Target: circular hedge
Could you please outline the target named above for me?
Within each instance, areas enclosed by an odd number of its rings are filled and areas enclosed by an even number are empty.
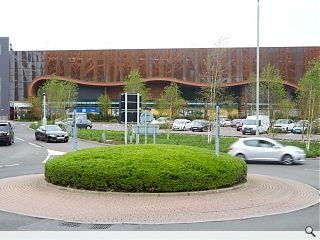
[[[85,149],[54,158],[46,163],[45,168],[45,179],[52,184],[80,189],[106,191],[129,192],[177,192],[209,190],[232,186],[238,183],[246,181],[247,167],[245,162],[236,158],[223,153],[217,158],[212,150],[195,147],[177,145],[119,145],[97,148]]]

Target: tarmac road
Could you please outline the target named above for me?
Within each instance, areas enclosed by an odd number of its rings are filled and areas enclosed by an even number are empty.
[[[290,213],[231,221],[179,224],[147,225],[122,224],[106,225],[68,223],[61,221],[29,217],[5,212],[0,212],[0,230],[5,231],[16,231],[27,230],[36,231],[40,230],[51,231],[91,231],[95,230],[126,231],[136,230],[145,231],[191,231],[189,230],[219,231],[304,231],[306,226],[312,226],[315,231],[319,231],[319,204],[311,207]],[[34,140],[34,131],[28,128],[28,124],[24,123],[15,123],[16,142],[11,146],[0,146],[0,178],[23,175],[43,173],[44,160],[55,156],[53,155],[72,151],[72,141],[65,143],[47,143]],[[248,172],[251,173],[276,176],[296,180],[310,185],[319,190],[319,159],[308,160],[302,165],[285,166],[280,164],[248,164]],[[101,146],[101,144],[83,141],[79,140],[79,148],[85,148]]]

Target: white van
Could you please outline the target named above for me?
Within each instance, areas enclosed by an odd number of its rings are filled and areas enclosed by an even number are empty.
[[[256,117],[255,115],[253,116],[249,116],[243,121],[242,130],[242,134],[256,134]],[[263,133],[267,132],[270,126],[270,121],[268,116],[263,115],[259,115],[259,125],[258,129],[259,133]]]

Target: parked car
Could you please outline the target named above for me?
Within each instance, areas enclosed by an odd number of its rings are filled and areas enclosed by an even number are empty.
[[[88,119],[80,119],[76,118],[76,124],[77,128],[82,128],[91,129],[92,127],[92,122]],[[73,118],[66,118],[68,119],[61,120],[57,120],[55,121],[55,125],[59,125],[57,126],[61,127],[67,128],[67,125],[72,126],[73,124]]]
[[[236,142],[231,145],[229,149],[228,154],[238,157],[246,161],[271,161],[280,162],[287,165],[304,161],[306,156],[304,150],[300,148],[293,146],[287,146],[283,145],[276,141],[272,139],[261,137],[253,137],[251,138],[241,138]]]
[[[186,130],[190,130],[191,128],[191,121],[187,119],[175,119],[173,123],[172,129],[175,130],[182,130],[182,131]]]
[[[293,128],[292,133],[297,134],[299,134],[306,133],[308,129],[309,125],[309,124],[308,120],[301,120],[297,122]]]
[[[220,118],[220,126],[225,127],[230,127],[232,125],[232,121],[231,120],[226,118],[222,118],[221,120]]]
[[[276,119],[275,125],[274,123],[273,129],[278,129],[282,131],[287,132],[289,131],[292,132],[292,130],[295,125],[294,121],[290,119],[278,119],[277,121]]]
[[[209,129],[210,124],[209,121],[202,119],[197,119],[191,122],[192,125],[191,130],[194,131],[208,131]]]
[[[3,142],[7,144],[8,145],[12,145],[14,142],[14,133],[13,128],[10,122],[0,122],[0,142]]]
[[[68,142],[69,139],[68,134],[68,133],[62,130],[59,126],[55,125],[43,125],[45,126],[40,126],[35,132],[35,139],[38,140],[42,140],[48,142]]]
[[[160,125],[164,124],[169,123],[169,119],[170,121],[169,117],[160,117],[151,121],[151,124],[156,124]]]
[[[244,119],[235,119],[233,120],[232,121],[232,127],[235,127],[237,131],[241,131]]]

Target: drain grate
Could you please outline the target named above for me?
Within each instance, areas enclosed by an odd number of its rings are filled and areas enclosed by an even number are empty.
[[[75,228],[80,226],[80,223],[68,222],[63,222],[58,225],[61,226]]]
[[[111,224],[94,224],[90,227],[88,228],[91,230],[105,230],[110,228],[111,226]]]

